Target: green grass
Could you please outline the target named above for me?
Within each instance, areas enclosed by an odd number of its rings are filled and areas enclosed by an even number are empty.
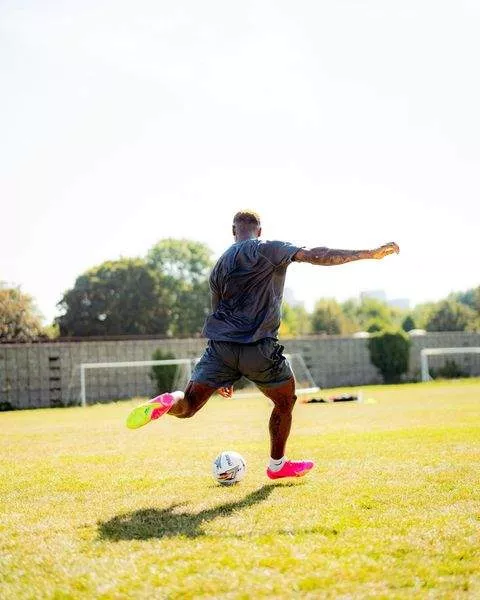
[[[0,599],[77,598],[480,598],[480,380],[457,382],[363,388],[365,396],[376,401],[370,404],[297,404],[288,455],[293,458],[312,457],[318,466],[307,478],[290,482],[269,482],[264,473],[268,452],[267,421],[270,409],[266,399],[212,400],[195,418],[183,421],[168,417],[134,432],[123,427],[131,402],[80,408],[35,410],[0,414],[0,473]],[[231,488],[218,487],[210,477],[211,461],[220,450],[235,449],[247,459],[248,471],[244,482]]]

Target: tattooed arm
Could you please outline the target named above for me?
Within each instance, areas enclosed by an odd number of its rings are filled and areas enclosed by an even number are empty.
[[[393,242],[383,245],[375,249],[369,250],[344,250],[321,247],[309,249],[300,249],[294,256],[292,260],[299,262],[305,262],[316,265],[330,266],[335,265],[340,265],[349,262],[365,259],[381,259],[390,254],[399,253],[399,247],[396,243]]]

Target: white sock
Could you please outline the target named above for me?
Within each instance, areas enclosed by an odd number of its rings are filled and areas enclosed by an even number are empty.
[[[287,460],[285,456],[283,458],[277,459],[270,458],[269,469],[274,472],[278,471],[282,468],[286,461]]]

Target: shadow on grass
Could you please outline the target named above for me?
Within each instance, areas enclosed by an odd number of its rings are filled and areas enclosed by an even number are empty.
[[[194,538],[205,535],[201,527],[203,523],[211,521],[218,517],[226,517],[234,512],[254,505],[266,500],[277,485],[273,484],[268,484],[249,494],[239,501],[222,504],[212,508],[201,511],[197,513],[173,512],[183,504],[173,504],[163,509],[149,508],[117,516],[105,522],[100,522],[98,527],[100,539],[107,539],[115,541],[137,539],[142,540],[180,536]]]

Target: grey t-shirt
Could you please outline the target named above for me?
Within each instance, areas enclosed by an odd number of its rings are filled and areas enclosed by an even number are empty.
[[[280,241],[262,241],[258,239],[252,239],[235,243],[221,256],[214,267],[210,277],[210,288],[212,296],[212,314],[207,317],[202,334],[210,340],[250,343],[266,338],[277,338],[281,317],[281,307],[286,270],[295,254],[300,248],[289,243]]]

